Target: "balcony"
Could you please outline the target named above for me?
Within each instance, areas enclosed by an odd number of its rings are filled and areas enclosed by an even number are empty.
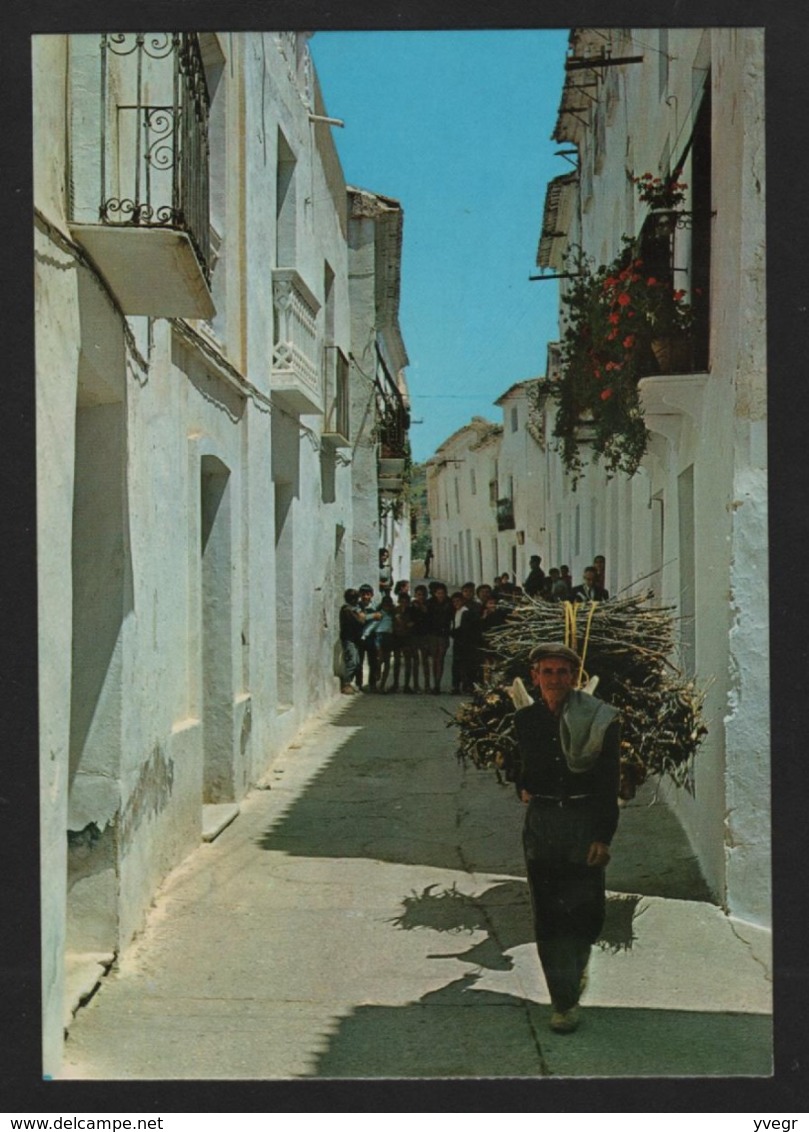
[[[78,36],[71,66],[71,231],[102,272],[126,314],[210,319],[215,313],[210,290],[209,163],[208,130],[210,99],[198,35],[176,32],[147,34],[104,34],[99,39]]]
[[[323,407],[319,378],[316,324],[320,304],[295,269],[285,268],[273,270],[274,341],[271,376],[271,391],[273,398],[294,414],[323,414]]]
[[[399,492],[403,488],[405,480],[406,460],[402,458],[380,456],[378,463],[378,486],[380,491],[387,492]]]
[[[324,383],[325,397],[323,431],[321,437],[323,442],[333,448],[350,448],[349,386],[349,363],[347,357],[340,348],[334,345],[327,345],[324,351]]]

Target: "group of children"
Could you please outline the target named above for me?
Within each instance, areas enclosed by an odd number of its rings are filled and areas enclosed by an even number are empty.
[[[444,581],[433,581],[416,585],[412,594],[407,579],[393,585],[386,552],[380,553],[380,599],[376,602],[373,587],[369,584],[346,590],[340,614],[340,634],[342,649],[342,693],[351,694],[358,690],[379,693],[391,692],[440,694],[447,654],[451,643],[451,693],[456,694],[471,693],[475,684],[487,681],[494,655],[487,633],[501,624],[524,595],[551,601],[604,601],[609,595],[603,586],[604,558],[599,555],[584,571],[583,585],[573,586],[568,567],[552,568],[546,577],[538,554],[530,558],[530,572],[521,588],[506,573],[496,577],[494,585],[467,583],[451,595]]]
[[[506,595],[496,596],[491,586],[466,583],[459,591],[449,594],[445,583],[438,581],[416,585],[411,596],[409,581],[401,580],[375,603],[373,587],[369,584],[346,590],[340,614],[340,633],[343,663],[342,693],[351,694],[358,690],[379,693],[391,692],[440,694],[447,654],[451,642],[451,690],[453,694],[472,691],[473,684],[485,678],[493,657],[483,634],[502,623],[511,608]]]

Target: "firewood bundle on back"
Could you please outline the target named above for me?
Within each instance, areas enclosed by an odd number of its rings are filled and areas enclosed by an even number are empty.
[[[708,731],[701,715],[705,691],[683,676],[671,661],[675,646],[676,620],[672,609],[651,606],[652,593],[639,596],[576,605],[526,598],[517,605],[503,625],[487,634],[487,647],[497,655],[487,685],[477,687],[471,699],[460,706],[450,725],[458,728],[458,756],[480,767],[494,767],[500,779],[512,780],[517,748],[513,727],[514,705],[508,688],[517,676],[530,688],[528,654],[541,642],[566,641],[584,660],[578,683],[583,687],[588,678],[598,677],[595,694],[620,709],[622,718],[621,794],[628,799],[649,775],[666,775],[678,785],[692,790],[691,770],[694,756]]]

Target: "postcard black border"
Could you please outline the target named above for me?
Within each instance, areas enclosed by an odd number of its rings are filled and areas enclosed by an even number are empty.
[[[3,9],[0,84],[6,116],[0,135],[0,193],[5,241],[3,416],[0,449],[3,604],[0,671],[2,736],[0,810],[7,858],[0,885],[0,996],[4,1053],[0,1068],[0,1104],[5,1112],[357,1112],[521,1112],[525,1113],[714,1112],[792,1113],[807,1109],[807,863],[809,859],[803,677],[808,646],[803,552],[808,545],[806,488],[809,276],[807,161],[809,19],[803,2],[604,3],[451,3],[330,3],[326,0],[242,0],[237,6],[197,0],[131,3],[13,1]],[[178,25],[200,30],[277,28],[430,30],[450,27],[693,26],[764,27],[766,39],[768,352],[770,471],[770,566],[775,992],[775,1075],[771,1078],[674,1078],[298,1081],[43,1082],[40,1077],[37,672],[33,330],[30,35],[143,27],[153,31]],[[760,679],[769,678],[763,659]]]

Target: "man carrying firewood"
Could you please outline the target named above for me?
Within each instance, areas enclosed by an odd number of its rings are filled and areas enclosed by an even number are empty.
[[[538,952],[552,1002],[551,1028],[558,1033],[571,1033],[578,1025],[578,1002],[586,983],[590,950],[601,932],[605,915],[605,868],[610,858],[609,846],[618,823],[620,724],[617,709],[575,687],[581,664],[576,652],[562,644],[542,644],[533,649],[529,657],[531,680],[541,698],[517,711],[514,718],[519,751],[515,782],[520,799],[528,805],[523,832],[523,843]]]

